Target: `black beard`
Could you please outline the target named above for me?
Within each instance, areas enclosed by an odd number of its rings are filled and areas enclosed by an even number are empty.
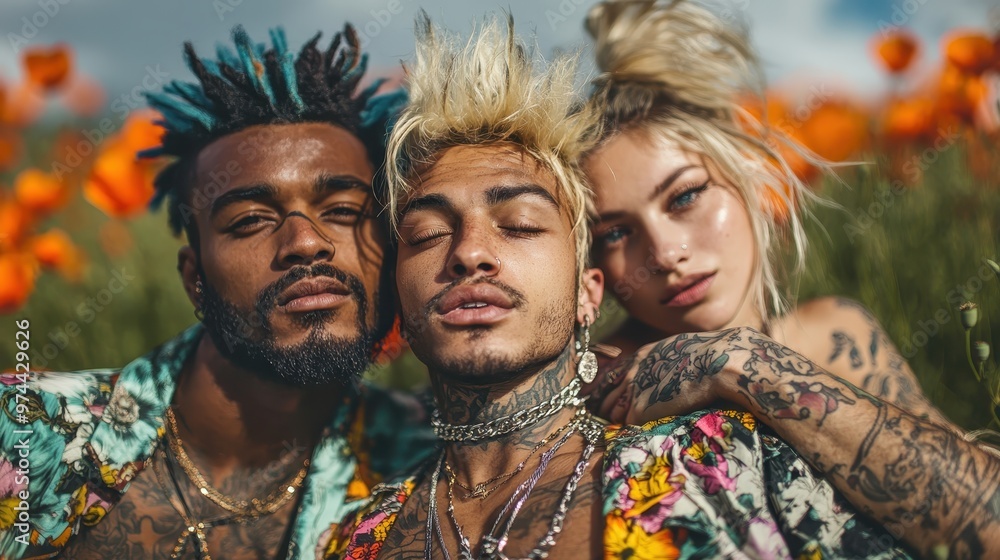
[[[238,366],[248,370],[266,380],[297,388],[321,386],[336,382],[346,386],[354,384],[369,365],[375,342],[374,328],[368,326],[366,319],[368,302],[364,287],[359,279],[327,264],[320,264],[310,267],[295,267],[284,276],[261,290],[252,309],[241,308],[224,298],[204,278],[201,305],[204,326],[222,355]],[[295,315],[295,323],[310,331],[305,341],[291,346],[277,346],[270,318],[276,307],[279,295],[296,282],[304,278],[321,276],[333,277],[345,285],[357,303],[356,323],[359,335],[353,338],[325,335],[321,328],[337,318],[338,310],[319,310]]]

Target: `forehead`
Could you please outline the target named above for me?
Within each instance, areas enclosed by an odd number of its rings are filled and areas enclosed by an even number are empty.
[[[229,187],[259,183],[277,186],[311,183],[319,175],[352,176],[368,184],[372,182],[373,170],[366,149],[358,138],[343,128],[325,123],[298,123],[290,124],[253,126],[225,136],[209,144],[199,153],[195,170],[196,185],[211,182]]]
[[[555,177],[531,156],[514,144],[469,145],[453,146],[440,153],[432,164],[419,171],[414,188],[409,197],[436,193],[455,199],[480,200],[479,193],[497,186],[537,185],[549,192],[556,201],[560,201]]]

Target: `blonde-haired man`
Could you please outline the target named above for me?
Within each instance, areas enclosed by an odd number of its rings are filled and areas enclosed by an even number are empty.
[[[328,557],[478,558],[746,556],[775,557],[805,554],[888,556],[903,554],[890,537],[855,514],[781,442],[761,439],[749,414],[714,409],[638,427],[608,429],[583,408],[578,389],[596,374],[595,358],[588,348],[590,324],[595,320],[603,289],[602,273],[586,267],[587,234],[584,228],[587,193],[576,161],[591,139],[590,116],[575,108],[572,62],[562,59],[539,70],[531,52],[515,38],[512,22],[488,21],[473,39],[463,43],[438,31],[425,20],[418,27],[417,63],[410,74],[411,103],[392,132],[389,152],[390,210],[398,241],[397,284],[405,332],[416,355],[428,365],[436,395],[435,429],[445,444],[439,455],[401,483],[375,487],[371,505],[332,530]],[[783,460],[764,465],[765,452]],[[882,549],[855,550],[877,541]],[[765,488],[780,473],[782,483]],[[790,505],[774,513],[772,503]]]

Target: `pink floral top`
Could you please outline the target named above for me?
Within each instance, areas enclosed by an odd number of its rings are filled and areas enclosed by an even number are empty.
[[[691,415],[667,418],[641,426],[609,427],[606,431],[607,450],[604,457],[603,493],[605,518],[604,537],[606,559],[746,558],[910,558],[902,543],[852,508],[825,479],[821,478],[789,446],[758,425],[749,413],[708,409]],[[330,531],[331,539],[326,545],[325,558],[376,559],[404,502],[428,475],[428,467],[399,483],[376,485],[369,504]],[[558,555],[558,541],[552,552]]]

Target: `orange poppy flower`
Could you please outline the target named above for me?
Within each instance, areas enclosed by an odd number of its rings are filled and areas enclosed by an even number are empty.
[[[72,53],[68,45],[61,43],[49,47],[43,46],[27,47],[22,56],[23,65],[29,82],[44,90],[49,91],[61,87],[67,80],[72,70]]]
[[[6,197],[0,196],[0,251],[10,251],[18,247],[26,234],[33,224],[35,217],[17,203],[14,197]]]
[[[884,110],[882,121],[882,132],[889,141],[911,141],[930,138],[934,135],[935,121],[934,104],[929,100],[922,98],[913,98],[911,99],[896,99],[891,101]]]
[[[154,194],[153,179],[155,175],[155,169],[146,163],[137,161],[134,150],[129,149],[123,142],[112,142],[98,156],[84,185],[84,196],[88,201],[111,217],[127,217],[143,212]]]
[[[979,75],[994,64],[994,42],[984,34],[976,32],[961,32],[952,34],[944,39],[944,54],[950,64],[968,74]]]
[[[17,253],[0,253],[0,314],[7,314],[15,312],[24,305],[34,288],[35,271],[29,256]]]
[[[130,149],[136,152],[159,146],[165,129],[154,122],[162,118],[160,114],[151,110],[141,110],[130,113],[125,122],[119,135],[123,143]]]
[[[69,190],[63,182],[49,174],[35,168],[29,168],[19,173],[15,180],[14,187],[15,195],[20,205],[29,211],[42,215],[51,213],[65,205],[69,197]]]
[[[971,124],[975,119],[976,110],[988,95],[988,87],[979,76],[967,74],[949,63],[942,72],[938,85],[937,100],[939,116],[945,120],[951,120]]]
[[[872,42],[872,47],[876,60],[889,72],[895,74],[903,72],[910,66],[918,51],[919,47],[918,39],[910,32],[901,28],[894,28],[875,37]]]
[[[400,319],[397,317],[389,331],[380,344],[377,352],[374,357],[373,361],[378,364],[386,364],[399,357],[408,347],[407,343],[401,335],[400,328]]]
[[[69,280],[76,281],[80,279],[83,269],[84,260],[82,251],[78,248],[64,231],[57,229],[52,229],[43,234],[35,236],[29,243],[30,249],[35,258],[42,267],[56,271]]]
[[[8,123],[20,127],[24,127],[33,123],[40,117],[44,109],[45,101],[38,88],[29,83],[22,83],[6,90],[4,102],[0,108],[0,122]]]
[[[813,110],[801,125],[801,134],[805,145],[811,150],[824,159],[835,162],[845,161],[860,151],[867,145],[869,134],[868,127],[869,120],[867,114],[861,109],[845,101],[830,101]]]
[[[775,187],[769,187],[764,190],[761,203],[763,210],[774,218],[775,223],[782,224],[787,223],[790,216],[790,210],[788,202],[790,200],[791,190],[788,185],[784,184]],[[777,189],[781,189],[780,193]]]

